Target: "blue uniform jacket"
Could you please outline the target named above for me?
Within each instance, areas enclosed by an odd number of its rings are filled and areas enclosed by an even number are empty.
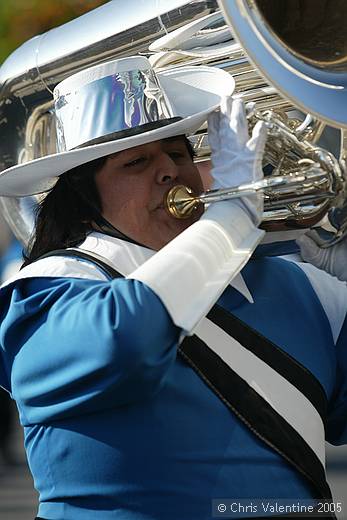
[[[35,278],[16,280],[1,290],[1,367],[0,380],[16,400],[25,434],[25,446],[29,463],[40,498],[39,516],[49,519],[192,520],[211,519],[211,501],[215,498],[311,498],[311,491],[303,478],[280,457],[254,436],[175,352],[181,331],[175,326],[159,298],[145,285],[135,280],[117,279],[112,281],[65,277]],[[251,304],[240,292],[229,286],[222,295],[218,303],[252,326],[305,366],[321,382],[329,401],[329,416],[326,439],[335,444],[347,442],[347,331],[345,319],[347,300],[345,285],[323,273],[316,278],[296,264],[279,258],[260,257],[249,262],[241,272],[255,302]],[[322,279],[321,290],[314,281]]]

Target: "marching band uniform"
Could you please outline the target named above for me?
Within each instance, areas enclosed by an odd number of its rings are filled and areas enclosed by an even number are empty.
[[[264,255],[249,260],[264,234],[257,227],[261,218],[261,199],[252,196],[211,205],[204,215],[156,253],[140,245],[92,231],[78,248],[56,252],[31,263],[1,288],[0,382],[15,398],[24,430],[27,457],[40,497],[39,515],[45,519],[200,520],[211,518],[211,500],[218,498],[330,498],[324,471],[324,437],[337,445],[347,441],[347,381],[346,328],[347,292],[345,284],[310,266]],[[92,123],[102,107],[107,125],[111,124],[107,103],[98,103],[98,95],[106,90],[114,102],[115,68],[123,75],[125,61],[119,60],[73,75],[72,83],[58,88],[59,142],[68,148],[58,154],[8,169],[0,175],[0,194],[17,195],[40,192],[52,177],[93,159],[141,144],[185,133],[200,126],[215,107],[216,93],[203,92],[204,80],[220,89],[222,71],[207,69],[168,72],[167,88],[176,81],[185,85],[175,98],[195,106],[178,121],[171,118],[168,125],[141,135],[106,141],[112,133],[109,126],[98,135],[89,135]],[[227,99],[222,116],[211,113],[209,127],[214,160],[214,187],[221,187],[231,179],[226,174],[232,169],[239,184],[259,179],[265,137],[262,126],[256,126],[250,139],[241,106]],[[82,105],[73,103],[81,80]],[[123,83],[128,85],[140,76],[131,72]],[[73,114],[79,126],[80,133],[70,123]],[[70,129],[63,134],[64,116]],[[84,142],[75,141],[84,133]]]
[[[25,442],[29,464],[40,494],[40,516],[47,518],[85,518],[100,518],[100,510],[94,511],[99,500],[103,505],[102,518],[157,519],[208,519],[211,514],[211,499],[219,497],[254,498],[255,489],[257,497],[308,498],[313,495],[309,483],[279,455],[267,447],[231,412],[182,359],[176,356],[180,332],[157,295],[141,282],[129,279],[109,281],[102,271],[87,261],[53,257],[41,260],[25,268],[17,279],[2,289],[10,303],[2,312],[2,340],[6,345],[7,370],[12,365],[11,382],[25,432]],[[281,259],[264,257],[250,262],[226,289],[219,300],[220,305],[266,336],[311,372],[323,387],[329,402],[326,436],[333,444],[347,442],[346,353],[346,290],[342,283],[307,265],[299,266]],[[96,252],[125,276],[152,254],[151,250],[97,233],[87,238],[81,249]]]

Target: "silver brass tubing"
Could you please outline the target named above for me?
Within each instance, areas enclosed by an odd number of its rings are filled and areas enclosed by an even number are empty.
[[[200,204],[206,204],[251,195],[259,191],[267,192],[268,206],[274,206],[276,199],[281,198],[281,190],[288,193],[288,202],[292,202],[303,197],[303,194],[297,197],[293,197],[293,192],[287,189],[296,186],[302,188],[305,182],[310,183],[309,189],[313,191],[317,182],[326,177],[326,174],[318,165],[314,164],[309,167],[305,173],[273,177],[269,177],[261,180],[229,188],[210,190],[197,195],[188,187],[181,185],[177,185],[170,189],[165,198],[164,204],[169,214],[176,218],[181,219],[189,218],[193,212],[197,209]],[[304,198],[320,198],[320,193],[313,193],[304,194]],[[285,204],[287,201],[282,199],[280,203]],[[323,197],[327,197],[326,191]],[[272,190],[273,196],[270,195]]]

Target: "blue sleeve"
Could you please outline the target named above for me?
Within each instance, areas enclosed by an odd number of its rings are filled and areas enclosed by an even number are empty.
[[[347,319],[346,317],[336,345],[336,356],[337,360],[336,369],[336,382],[333,394],[329,403],[327,428],[326,429],[326,440],[332,444],[337,445],[347,444]]]
[[[36,278],[23,280],[17,283],[2,301],[6,303],[0,330],[0,337],[7,369],[11,374],[12,395],[18,403],[22,424],[39,423],[72,415],[91,412],[97,409],[123,405],[150,397],[159,391],[167,373],[176,356],[176,347],[180,331],[172,322],[164,306],[159,299],[150,289],[140,282],[124,279],[107,282],[71,279]]]

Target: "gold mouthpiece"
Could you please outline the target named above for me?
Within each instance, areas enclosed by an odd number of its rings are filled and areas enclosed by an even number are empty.
[[[178,219],[185,219],[189,218],[192,214],[202,203],[199,199],[194,193],[192,189],[183,185],[177,185],[170,189],[166,196],[164,203],[166,208],[170,215]]]

